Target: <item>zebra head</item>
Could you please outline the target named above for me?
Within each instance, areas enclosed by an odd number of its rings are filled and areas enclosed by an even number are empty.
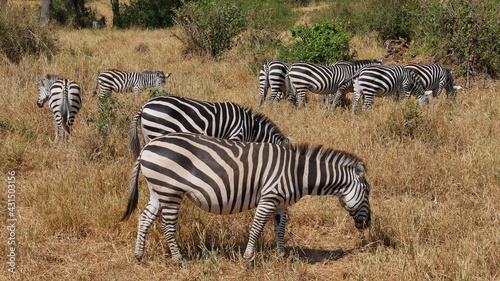
[[[369,199],[369,184],[365,177],[366,168],[362,162],[358,162],[354,168],[354,174],[351,181],[346,188],[341,191],[338,195],[340,204],[345,208],[353,219],[357,229],[363,229],[369,227],[371,219]]]
[[[446,82],[445,88],[447,93],[447,98],[450,99],[454,99],[456,96],[456,91],[461,89],[462,87],[458,85],[454,85],[454,81],[452,76],[449,70],[445,68]]]
[[[159,90],[163,90],[165,86],[166,80],[171,74],[172,73],[168,73],[166,76],[163,71],[155,71],[154,74],[156,79],[155,80],[155,87],[159,89]]]
[[[45,79],[41,79],[39,76],[35,76],[40,83],[39,90],[39,96],[37,102],[38,107],[43,107],[44,104],[50,96],[51,87],[54,82],[59,79],[59,77],[55,75],[47,75]]]

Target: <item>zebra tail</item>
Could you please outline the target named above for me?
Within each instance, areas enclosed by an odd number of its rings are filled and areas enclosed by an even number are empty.
[[[97,94],[97,90],[99,86],[99,75],[98,78],[96,80],[96,85],[93,92],[93,96],[96,96]]]
[[[136,208],[138,203],[138,176],[140,169],[140,157],[138,157],[134,164],[131,175],[130,182],[129,197],[127,207],[125,212],[120,221],[124,221],[128,219],[132,213]]]
[[[69,125],[68,124],[70,112],[70,107],[68,93],[68,89],[66,88],[64,88],[63,93],[63,98],[61,104],[61,110],[62,126],[65,132],[69,134],[71,134],[71,130]]]
[[[285,77],[286,93],[286,94],[289,98],[291,101],[295,99],[296,94],[296,90],[293,84],[291,83],[290,78],[288,72]]]
[[[130,128],[130,146],[134,157],[136,158],[139,156],[141,148],[140,147],[139,139],[137,133],[137,127],[140,117],[141,119],[142,113],[142,108],[141,108],[132,120]]]

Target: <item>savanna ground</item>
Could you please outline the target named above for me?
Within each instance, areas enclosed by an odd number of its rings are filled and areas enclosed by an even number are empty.
[[[4,59],[0,64],[0,139],[2,143],[0,161],[3,177],[0,214],[4,226],[10,224],[10,210],[15,214],[15,230],[0,228],[2,261],[0,279],[5,280],[395,280],[497,280],[500,276],[500,231],[499,227],[500,177],[500,82],[483,78],[474,79],[469,87],[459,91],[455,101],[446,100],[444,92],[435,106],[423,111],[411,102],[398,102],[376,97],[372,110],[351,115],[349,110],[341,109],[333,113],[320,106],[317,96],[310,94],[306,109],[297,110],[285,102],[257,108],[258,78],[248,72],[249,57],[233,51],[220,62],[183,55],[180,43],[168,29],[155,31],[75,30],[62,29],[58,31],[60,52],[51,60],[43,58],[26,58],[16,65]],[[372,227],[362,232],[356,230],[351,219],[334,197],[308,197],[291,207],[285,237],[288,256],[283,260],[277,253],[272,224],[268,224],[259,242],[254,263],[250,267],[242,258],[252,218],[252,212],[228,216],[216,216],[199,211],[186,201],[182,208],[178,229],[178,240],[187,262],[187,267],[179,268],[172,262],[157,220],[147,236],[146,264],[140,265],[133,256],[139,210],[126,222],[119,222],[128,198],[128,180],[133,160],[128,145],[129,122],[142,103],[148,99],[148,90],[137,96],[113,93],[114,100],[111,127],[103,128],[97,108],[97,97],[91,96],[98,73],[108,67],[132,71],[159,70],[172,73],[165,88],[168,93],[207,101],[233,101],[265,114],[278,125],[291,142],[322,145],[355,153],[364,160],[368,168],[367,178],[371,184]],[[77,116],[72,137],[67,144],[53,142],[53,118],[46,107],[40,110],[36,105],[38,90],[36,75],[43,76],[49,72],[79,81],[82,89],[83,107]],[[386,52],[372,37],[352,39],[359,59],[379,59]],[[8,174],[15,171],[15,209],[8,210]],[[14,245],[16,273],[9,273],[8,255]],[[145,206],[149,195],[142,179],[139,209]],[[403,57],[400,62],[429,62],[428,58]],[[16,244],[9,246],[8,239],[13,233]],[[465,85],[465,79],[459,77],[456,84]]]

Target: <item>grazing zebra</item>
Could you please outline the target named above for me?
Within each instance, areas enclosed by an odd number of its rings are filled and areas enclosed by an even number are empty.
[[[355,95],[353,100],[352,113],[353,115],[361,95],[364,99],[364,109],[368,109],[371,105],[375,96],[387,96],[395,94],[399,94],[399,97],[403,96],[403,93],[414,94],[419,101],[421,105],[428,106],[428,99],[427,94],[431,92],[425,92],[418,78],[415,73],[399,65],[380,65],[376,66],[369,66],[364,68],[359,71],[352,77],[344,82],[353,82]]]
[[[139,261],[143,259],[145,239],[148,230],[161,211],[162,215],[162,229],[165,234],[173,260],[182,265],[183,259],[175,238],[178,213],[182,200],[185,195],[201,209],[208,212],[224,215],[238,213],[256,208],[247,246],[243,256],[246,260],[253,258],[254,246],[269,218],[274,215],[276,236],[279,253],[284,256],[284,237],[287,207],[297,202],[306,195],[337,195],[340,203],[353,218],[356,228],[361,229],[370,226],[369,184],[365,178],[365,166],[361,160],[349,153],[318,147],[293,146],[287,147],[269,143],[244,142],[215,138],[191,133],[176,133],[167,136],[156,138],[146,145],[134,164],[130,184],[130,192],[127,209],[121,220],[126,220],[137,207],[138,199],[138,174],[141,170],[147,182],[150,193],[150,201],[139,218],[137,238],[134,254]]]
[[[171,133],[178,132],[188,132],[206,135],[221,138],[243,141],[268,142],[280,144],[285,146],[288,145],[288,139],[282,135],[278,127],[265,116],[251,111],[250,109],[241,107],[237,104],[229,102],[207,102],[171,95],[163,95],[151,99],[145,102],[132,121],[130,130],[131,140],[131,148],[135,157],[139,156],[140,148],[136,126],[140,123],[144,143],[147,144],[151,139]]]
[[[342,61],[335,63],[322,65],[304,62],[294,63],[291,67],[288,74],[288,87],[293,90],[291,91],[296,97],[299,108],[303,106],[307,90],[322,95],[321,100],[324,104],[324,97],[336,94],[334,98],[331,98],[334,107],[339,99],[344,96],[349,87],[348,83],[342,88],[340,87],[343,81],[352,76],[360,69],[368,65],[376,64],[377,65],[381,63],[378,61],[361,61],[349,63],[349,62]]]
[[[61,136],[63,141],[66,137],[66,134],[71,135],[71,130],[75,117],[81,106],[80,89],[79,85],[74,81],[67,79],[61,79],[55,75],[47,75],[45,79],[41,79],[40,77],[36,77],[41,84],[39,88],[39,97],[37,103],[38,107],[42,108],[44,104],[48,99],[49,109],[54,114],[55,122],[55,141]]]
[[[269,104],[272,104],[274,100],[278,101],[286,97],[287,91],[285,81],[286,76],[292,64],[278,61],[269,61],[261,67],[259,78],[260,89],[259,102],[259,107],[265,99],[269,88],[271,88],[271,94],[269,98]]]
[[[463,88],[460,86],[455,86],[453,78],[449,70],[440,64],[430,64],[432,65],[422,64],[410,63],[405,65],[405,68],[412,70],[416,73],[420,80],[425,90],[430,90],[433,94],[433,99],[435,103],[443,88],[446,89],[447,94],[447,98],[455,98],[456,94],[456,90]]]
[[[170,73],[166,75],[161,71],[129,72],[111,69],[103,71],[99,74],[97,80],[94,92],[94,97],[97,93],[97,89],[99,88],[99,95],[101,98],[105,96],[106,92],[110,91],[121,92],[133,92],[137,95],[139,91],[145,88],[154,87],[158,88],[159,90],[163,90],[165,85],[166,79],[172,74]]]

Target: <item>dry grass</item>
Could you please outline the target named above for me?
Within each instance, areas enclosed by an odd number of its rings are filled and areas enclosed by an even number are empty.
[[[16,171],[16,209],[17,275],[6,274],[8,264],[1,262],[2,276],[22,280],[336,280],[496,280],[500,275],[499,187],[500,183],[500,85],[498,81],[482,80],[459,92],[456,102],[447,101],[443,95],[436,105],[412,118],[404,116],[413,110],[410,105],[377,98],[371,111],[351,116],[348,109],[333,113],[321,108],[316,97],[312,95],[306,108],[298,111],[285,103],[257,108],[258,78],[248,74],[247,59],[236,54],[219,63],[191,57],[183,57],[179,43],[168,31],[60,30],[61,51],[52,61],[28,58],[16,66],[2,60],[0,91],[0,140],[3,144],[0,154],[0,164],[6,190],[7,170]],[[126,94],[117,94],[121,119],[107,136],[100,135],[90,119],[97,118],[96,99],[92,94],[97,74],[106,67],[133,71],[160,70],[174,73],[167,81],[166,91],[173,94],[210,101],[233,101],[268,115],[294,143],[320,144],[352,152],[364,159],[369,169],[367,177],[374,191],[371,197],[374,224],[368,231],[358,232],[353,225],[352,220],[333,197],[309,197],[290,208],[290,220],[287,226],[286,244],[289,255],[284,261],[277,254],[271,224],[267,226],[259,243],[253,270],[241,259],[252,217],[252,212],[229,216],[215,216],[193,209],[188,201],[182,208],[179,229],[180,246],[189,263],[186,268],[178,268],[169,260],[167,247],[157,222],[149,233],[146,252],[147,265],[139,265],[132,256],[137,224],[135,218],[122,224],[118,221],[126,205],[129,173],[133,161],[128,146],[128,121],[147,98],[146,91],[138,99]],[[82,86],[84,106],[77,117],[71,142],[64,145],[53,142],[53,119],[47,109],[38,109],[35,104],[38,92],[35,76],[52,73],[77,80]],[[371,42],[356,39],[359,54],[377,58],[382,56]],[[2,253],[8,253],[7,229],[2,226],[0,248]],[[0,216],[4,221],[8,217],[6,192],[2,192]],[[139,207],[144,207],[149,196],[142,184]]]

